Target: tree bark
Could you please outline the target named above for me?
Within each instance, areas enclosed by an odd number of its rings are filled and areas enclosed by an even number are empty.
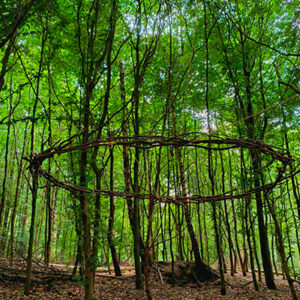
[[[117,276],[122,276],[120,268],[117,257],[116,249],[114,244],[113,235],[114,220],[115,208],[115,200],[113,195],[111,195],[110,198],[110,212],[108,226],[108,236],[107,236],[113,262],[115,274]],[[114,158],[113,149],[110,145],[110,190],[113,191],[114,189],[114,175],[113,177],[114,171]]]

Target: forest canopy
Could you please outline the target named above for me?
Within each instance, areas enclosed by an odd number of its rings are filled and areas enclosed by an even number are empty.
[[[29,296],[34,281],[33,272],[37,260],[48,268],[54,263],[73,266],[72,276],[84,286],[86,299],[93,299],[97,268],[112,265],[116,276],[121,276],[120,261],[134,262],[136,289],[144,289],[149,300],[153,298],[149,274],[158,261],[171,262],[170,284],[176,284],[175,269],[176,262],[191,262],[189,280],[197,282],[220,280],[220,293],[226,295],[226,271],[233,277],[238,269],[244,276],[250,271],[255,291],[259,289],[259,282],[264,281],[268,289],[276,289],[274,275],[283,274],[293,299],[297,299],[297,285],[300,279],[300,202],[299,179],[300,137],[299,74],[299,7],[295,1],[285,0],[236,1],[110,0],[1,0],[0,5],[0,185],[0,257],[9,261],[10,268],[21,259],[25,262],[24,293]],[[7,272],[0,268],[0,282]]]

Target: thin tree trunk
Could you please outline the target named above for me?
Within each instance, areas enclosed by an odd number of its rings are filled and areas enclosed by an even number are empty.
[[[9,119],[7,127],[7,131],[5,148],[4,163],[4,170],[2,183],[2,187],[0,205],[0,228],[1,228],[3,220],[3,214],[5,206],[6,200],[6,189],[7,183],[8,163],[9,146],[10,138],[11,119],[12,105],[12,87],[13,81],[12,83],[12,78],[11,76],[10,89],[10,104],[9,115]],[[0,246],[0,250],[2,248],[1,244]]]
[[[24,131],[23,144],[21,155],[21,159],[19,160],[18,167],[18,172],[16,184],[16,188],[14,198],[14,204],[12,213],[11,218],[10,239],[10,266],[14,265],[13,264],[14,254],[14,237],[15,231],[14,233],[15,227],[15,221],[18,205],[20,190],[20,186],[21,176],[23,168],[23,158],[26,145],[27,127],[27,123],[26,123]]]
[[[39,166],[34,166],[34,168],[31,172],[32,180],[32,186],[31,190],[32,194],[32,202],[31,219],[30,232],[29,230],[30,235],[28,249],[27,261],[26,278],[24,293],[25,295],[29,295],[30,290],[31,286],[32,259],[33,251],[34,235],[35,223],[36,201],[37,201],[38,179],[38,170]],[[32,138],[33,140],[33,136],[32,134]]]
[[[137,224],[136,215],[138,215],[138,200],[136,199],[136,203],[135,210],[132,204],[132,200],[130,197],[126,197],[127,204],[128,208],[128,212],[130,223],[134,236],[134,252],[135,260],[136,282],[136,289],[143,289],[143,285],[141,265],[139,258],[140,252],[139,245],[140,241],[136,234],[140,235],[139,228],[139,224]],[[124,175],[125,185],[125,191],[130,192],[131,183],[130,166],[129,158],[128,153],[128,147],[124,145],[123,148]],[[124,69],[123,64],[121,61],[119,65],[120,73],[120,83],[121,97],[125,105],[126,98],[124,80]],[[127,122],[125,114],[125,110],[124,108],[123,117],[122,132],[124,137],[128,136],[127,135]],[[136,181],[138,175],[136,173]]]
[[[30,235],[29,240],[27,261],[26,278],[24,292],[25,295],[29,295],[30,290],[31,286],[32,268],[32,260],[34,237],[35,222],[36,206],[37,199],[38,183],[39,175],[38,173],[41,166],[37,163],[31,167],[30,171],[32,178],[32,185],[31,189],[32,195],[32,207],[31,216]],[[47,16],[46,23],[43,28],[41,49],[39,65],[35,95],[35,100],[33,108],[32,116],[31,139],[30,154],[31,160],[34,156],[35,136],[35,123],[37,106],[39,98],[40,81],[42,70],[44,54],[44,50],[48,34],[48,14]]]
[[[227,204],[227,201],[224,201],[225,216],[225,220],[228,237],[229,249],[230,262],[230,266],[231,276],[234,276],[234,266],[232,253],[233,251],[233,244],[231,234],[231,230],[229,220]],[[223,159],[222,153],[220,150],[220,154],[222,173],[222,193],[225,193],[225,173]]]
[[[249,208],[251,199],[246,199],[245,216],[245,222],[247,241],[249,250],[250,258],[251,269],[252,277],[254,285],[255,290],[258,291],[259,289],[257,281],[255,272],[255,268],[253,254],[253,249],[251,243],[251,235],[249,227],[249,223],[248,216],[250,210]]]
[[[110,247],[112,259],[114,267],[115,275],[118,276],[122,276],[119,264],[118,262],[116,250],[113,239],[114,216],[115,212],[115,200],[113,195],[111,195],[110,198],[110,211],[108,227],[108,235],[107,235],[109,247]],[[114,156],[113,152],[114,150],[110,145],[110,190],[113,191],[114,189],[114,175],[113,177],[114,171]]]
[[[218,225],[217,220],[217,212],[216,203],[212,201],[213,219],[216,245],[218,257],[220,277],[221,279],[221,294],[224,295],[226,294],[226,289],[224,275],[224,271],[223,267],[221,249],[219,233]],[[209,139],[211,139],[211,127],[210,120],[209,97],[209,57],[208,41],[205,45],[206,55],[205,76],[206,80],[205,91],[205,98],[207,117],[207,123],[208,129]],[[208,172],[211,185],[211,192],[213,196],[215,193],[215,181],[213,172],[212,157],[211,149],[208,149]],[[204,8],[204,37],[206,41],[208,39],[207,24],[207,16],[206,3],[204,0],[203,4]]]

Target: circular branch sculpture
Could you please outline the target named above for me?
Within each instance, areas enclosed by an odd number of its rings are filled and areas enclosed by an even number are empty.
[[[30,168],[53,184],[72,192],[82,192],[96,194],[110,195],[122,197],[133,197],[141,199],[151,199],[157,202],[166,202],[180,204],[187,202],[211,202],[232,199],[248,198],[253,194],[257,192],[269,193],[277,184],[287,179],[294,174],[284,177],[283,175],[287,165],[293,161],[293,158],[282,151],[275,151],[273,147],[260,141],[237,139],[225,139],[214,137],[210,139],[201,139],[197,138],[189,139],[181,137],[145,136],[133,136],[121,137],[112,137],[88,142],[88,143],[72,146],[72,139],[57,143],[46,150],[34,156],[31,160],[27,159],[30,163]],[[249,190],[240,194],[233,195],[234,190],[221,194],[212,196],[192,195],[184,197],[179,195],[168,196],[149,193],[137,193],[120,191],[98,190],[88,188],[76,185],[70,185],[55,178],[50,174],[41,168],[43,161],[56,155],[60,155],[76,151],[91,149],[95,147],[111,146],[116,145],[131,147],[137,147],[144,150],[148,150],[158,147],[164,147],[168,146],[175,147],[195,147],[207,150],[223,151],[238,148],[254,149],[259,152],[271,156],[271,160],[264,168],[270,165],[276,160],[281,162],[282,166],[278,168],[277,176],[275,181]]]

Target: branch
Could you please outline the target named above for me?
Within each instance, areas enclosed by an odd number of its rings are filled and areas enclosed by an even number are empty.
[[[17,30],[19,25],[20,25],[27,13],[30,8],[34,2],[36,0],[30,0],[25,6],[23,12],[20,16],[18,16],[19,12],[20,8],[21,10],[21,5],[18,7],[15,18],[13,25],[12,23],[12,28],[8,35],[0,42],[0,49],[13,37]]]
[[[278,68],[274,62],[273,65],[275,69],[277,78],[278,78],[278,83],[286,86],[294,90],[298,95],[300,94],[300,90],[295,86],[290,83],[286,82],[283,81],[279,72]]]

